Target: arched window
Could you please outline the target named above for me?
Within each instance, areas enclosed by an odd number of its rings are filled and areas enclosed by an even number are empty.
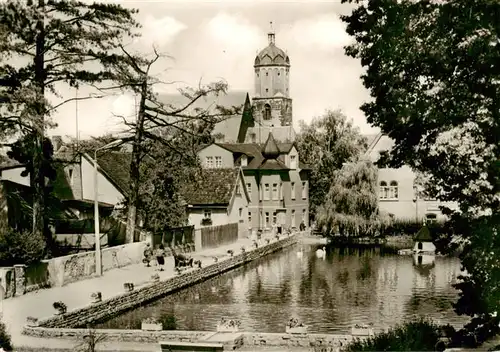
[[[391,181],[390,184],[390,198],[394,199],[398,199],[398,182],[396,181]]]
[[[266,120],[270,120],[271,118],[271,106],[269,104],[265,104],[263,117],[265,121]]]
[[[423,249],[423,245],[422,242],[418,242],[417,246],[418,250],[422,250]]]
[[[389,190],[385,181],[381,181],[380,183],[379,192],[379,198],[382,199],[387,199],[389,195]]]

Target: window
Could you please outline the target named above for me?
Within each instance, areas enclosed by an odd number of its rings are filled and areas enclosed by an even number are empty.
[[[238,195],[241,195],[240,185],[238,185],[240,184],[236,185],[236,192],[234,192]]]
[[[295,182],[291,182],[291,199],[294,200],[295,198]]]
[[[248,212],[248,222],[251,226],[252,222],[252,213],[250,212]]]
[[[242,218],[243,214],[243,208],[239,208],[239,217]]]
[[[302,222],[303,220],[305,224],[306,222],[306,209],[303,209],[302,212]]]
[[[437,215],[432,213],[428,213],[430,214],[426,214],[426,223],[428,224],[432,224],[437,222]]]
[[[284,199],[283,190],[283,183],[280,183],[280,200],[283,200]]]
[[[217,168],[221,168],[222,166],[222,157],[220,156],[216,156],[215,159],[215,167]]]
[[[295,211],[296,210],[292,210],[291,213],[291,225],[292,229],[294,227],[296,227]]]
[[[290,168],[292,169],[296,169],[297,167],[297,159],[296,155],[290,155]]]
[[[267,88],[265,89],[266,93],[269,92],[269,89]]]
[[[302,199],[307,199],[307,183],[308,182],[304,181],[302,183]]]
[[[278,72],[277,75],[280,76],[280,72]]]
[[[265,184],[264,187],[264,200],[269,200],[270,192],[269,184]]]
[[[251,201],[252,190],[251,183],[247,183],[246,185],[248,194]]]
[[[241,166],[247,166],[248,162],[247,156],[245,155],[244,154],[241,158]]]
[[[213,168],[214,164],[213,166],[213,157],[211,156],[207,156],[205,162],[207,168]]]
[[[389,197],[389,187],[388,187],[386,182],[385,181],[381,181],[379,185],[379,198],[382,199],[388,199]]]
[[[263,117],[265,121],[266,120],[270,120],[271,118],[271,106],[269,104],[265,104]],[[267,89],[266,90],[267,92]]]
[[[278,184],[276,183],[274,183],[272,187],[272,198],[273,200],[277,200],[279,199],[278,188]]]
[[[204,212],[204,218],[206,219],[210,219],[211,217],[211,210],[209,209],[205,209]]]
[[[398,199],[398,185],[397,181],[391,181],[390,184],[390,189],[389,194],[390,198],[394,199]]]
[[[266,76],[268,76],[268,72],[266,72]]]
[[[275,212],[273,212],[273,225],[276,225],[277,223],[277,213]]]
[[[265,223],[266,227],[269,226],[269,220],[270,222],[269,216],[269,212],[265,212]]]

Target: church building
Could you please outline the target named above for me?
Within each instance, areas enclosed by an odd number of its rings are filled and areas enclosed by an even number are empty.
[[[252,99],[247,92],[242,114],[216,124],[213,134],[215,142],[199,151],[199,156],[204,168],[241,168],[243,172],[245,187],[250,199],[247,214],[240,214],[247,219],[240,219],[240,223],[247,222],[252,231],[259,229],[269,229],[275,226],[285,228],[298,228],[303,221],[307,227],[309,220],[309,167],[302,162],[295,144],[296,133],[293,127],[292,100],[290,96],[290,57],[275,44],[275,34],[271,31],[268,35],[268,46],[258,53],[254,62],[254,93]]]

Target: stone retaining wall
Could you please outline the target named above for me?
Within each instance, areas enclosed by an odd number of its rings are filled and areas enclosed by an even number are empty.
[[[350,335],[318,334],[300,334],[274,333],[242,332],[244,342],[244,346],[254,346],[321,347],[340,348],[344,347],[355,338]],[[158,343],[160,341],[171,341],[196,342],[207,339],[216,334],[215,332],[203,331],[179,331],[175,330],[163,331],[123,330],[105,329],[98,329],[97,334],[105,337],[105,341],[114,342]],[[43,338],[57,338],[75,340],[82,340],[88,333],[88,329],[57,329],[34,327],[26,327],[25,332],[32,336]]]
[[[298,238],[295,234],[288,237],[283,237],[268,244],[228,258],[200,269],[191,269],[183,274],[166,280],[149,284],[131,292],[122,293],[116,296],[88,306],[38,321],[38,327],[26,327],[23,333],[30,335],[37,336],[36,329],[47,328],[74,328],[85,327],[90,324],[105,320],[163,296],[207,279],[269,254],[280,250],[296,243]]]

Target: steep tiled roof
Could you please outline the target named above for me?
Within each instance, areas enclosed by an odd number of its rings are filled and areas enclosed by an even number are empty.
[[[264,161],[258,168],[262,170],[289,170],[289,169],[284,163],[277,159],[268,159]]]
[[[195,181],[185,186],[183,193],[184,198],[189,205],[225,205],[229,204],[237,181],[238,180],[239,168],[216,168],[214,169],[201,169],[195,177]]]
[[[106,152],[97,156],[97,161],[102,173],[115,184],[118,189],[125,195],[129,194],[129,189],[131,153],[117,152],[112,152],[106,151]]]
[[[272,133],[269,133],[268,137],[264,146],[262,150],[262,155],[267,159],[275,159],[279,156],[280,152],[280,151]]]
[[[433,239],[427,226],[424,225],[417,233],[415,236],[414,240],[416,241],[427,242],[432,242]]]

